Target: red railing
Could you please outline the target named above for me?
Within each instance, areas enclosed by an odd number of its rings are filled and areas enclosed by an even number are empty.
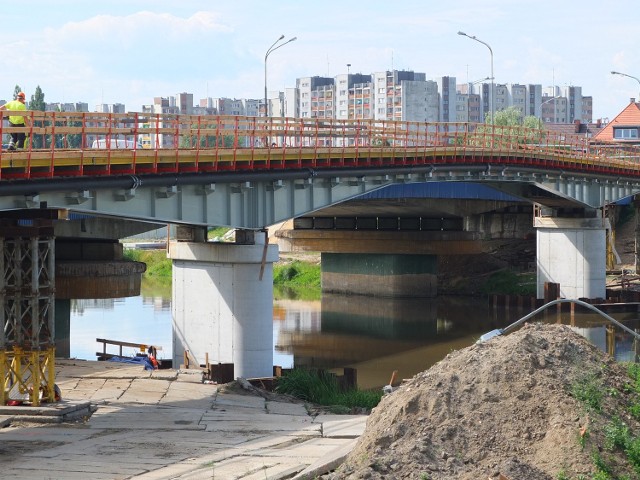
[[[9,133],[24,132],[29,136],[25,148],[16,152],[1,151],[0,156],[0,179],[108,175],[351,167],[381,167],[453,164],[480,164],[529,166],[538,168],[582,171],[640,178],[640,148],[618,144],[593,144],[584,136],[560,134],[544,130],[462,123],[436,123],[364,120],[302,119],[231,116],[201,116],[135,113],[117,114],[28,111],[28,127],[8,127],[1,121],[0,135],[7,137]],[[0,121],[10,112],[0,111]]]

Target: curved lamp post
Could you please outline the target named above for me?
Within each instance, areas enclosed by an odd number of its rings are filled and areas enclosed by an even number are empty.
[[[269,117],[269,111],[268,102],[267,95],[268,97],[267,88],[267,61],[268,57],[272,52],[285,45],[296,40],[297,36],[292,38],[283,43],[279,43],[284,39],[285,35],[281,35],[269,48],[266,52],[264,58],[264,91],[265,113],[265,117]]]
[[[491,80],[491,77],[485,77],[485,78],[471,82],[468,82],[469,87],[469,91],[474,85],[487,81],[488,80]],[[468,93],[472,93],[470,91]]]
[[[494,80],[493,57],[493,53],[492,49],[490,45],[474,36],[469,35],[461,31],[457,31],[458,35],[465,36],[484,45],[488,48],[490,52],[491,62],[491,80],[490,103],[490,119],[493,124],[494,118],[494,114],[495,110],[494,105]]]
[[[611,71],[611,74],[615,75],[619,75],[634,79],[635,80],[640,84],[640,79],[637,78],[637,77],[623,73],[615,71]],[[640,100],[640,95],[638,98],[639,102]]]
[[[555,100],[558,100],[556,99],[561,98],[561,96],[552,96],[552,97],[542,102],[541,102],[540,106],[544,105],[552,101],[554,101],[553,108],[554,106],[554,113],[553,122],[550,123],[555,123],[557,122],[556,115],[557,117],[556,108],[556,104]],[[542,110],[541,112],[541,117],[542,115]]]

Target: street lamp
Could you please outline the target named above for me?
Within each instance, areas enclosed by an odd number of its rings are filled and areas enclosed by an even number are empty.
[[[471,94],[472,87],[477,84],[480,83],[484,82],[492,79],[489,77],[485,77],[485,78],[471,82],[468,83],[469,87],[469,91],[468,94]]]
[[[264,90],[265,112],[265,117],[269,117],[269,112],[267,95],[267,61],[268,57],[272,52],[281,47],[291,42],[296,41],[297,37],[292,38],[283,43],[280,43],[284,38],[286,36],[282,35],[269,47],[265,54],[264,61]]]
[[[495,110],[494,105],[494,80],[493,57],[493,53],[492,49],[489,44],[479,39],[475,36],[471,36],[462,31],[458,31],[458,35],[465,36],[484,45],[488,48],[490,52],[491,62],[491,84],[490,99],[491,121],[493,124],[494,118],[494,114]]]
[[[631,78],[635,80],[640,84],[640,79],[636,78],[638,77],[633,76],[623,73],[615,71],[611,71],[611,74],[615,75],[619,75]],[[640,96],[639,95],[638,100],[640,100]]]
[[[559,98],[561,98],[561,96],[553,96],[548,99],[540,103],[541,109],[541,110],[540,114],[542,118],[542,106],[552,101],[554,101],[553,107],[554,109],[554,113],[553,122],[550,123],[557,123],[556,104],[555,100]]]

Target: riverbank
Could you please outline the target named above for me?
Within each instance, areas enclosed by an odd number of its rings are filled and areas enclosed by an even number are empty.
[[[149,372],[140,367],[108,362],[56,360],[56,381],[62,392],[61,408],[75,403],[90,402],[97,410],[79,421],[56,424],[28,422],[18,416],[0,418],[5,427],[0,430],[0,457],[3,478],[64,480],[139,479],[147,480],[213,478],[217,480],[254,480],[258,478],[287,479],[318,462],[323,463],[343,458],[364,429],[367,415],[325,415],[290,397],[265,393],[261,395],[228,385],[202,384],[200,370],[161,370]],[[336,457],[335,449],[347,449]]]

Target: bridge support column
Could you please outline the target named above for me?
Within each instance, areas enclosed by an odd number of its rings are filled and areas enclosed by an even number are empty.
[[[0,406],[10,401],[28,402],[36,407],[42,402],[53,402],[55,398],[54,294],[55,290],[54,261],[54,242],[52,228],[4,226],[4,233],[0,240]]]
[[[437,295],[437,255],[383,254],[356,254],[322,253],[321,259],[322,271],[322,288],[323,292],[364,295],[386,297],[433,297]]]
[[[177,359],[180,351],[186,348],[199,364],[204,364],[206,355],[211,363],[234,363],[234,377],[258,377],[271,376],[273,367],[273,264],[278,258],[278,246],[265,244],[264,232],[255,232],[255,244],[187,242],[171,242],[169,254],[173,262],[172,312],[174,325],[174,355]]]
[[[560,283],[560,297],[570,299],[589,298],[606,298],[606,235],[604,221],[600,218],[570,218],[536,217],[533,224],[537,229],[537,297],[543,299],[545,282]]]

